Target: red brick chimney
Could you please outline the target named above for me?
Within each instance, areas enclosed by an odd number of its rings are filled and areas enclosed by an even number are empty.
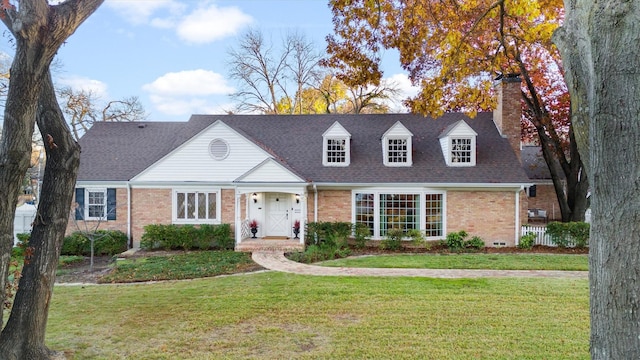
[[[519,74],[510,74],[498,76],[496,85],[498,98],[497,107],[493,113],[493,120],[498,130],[503,137],[507,138],[517,157],[521,162],[521,124],[522,108],[521,102],[522,98],[521,93],[521,79]]]

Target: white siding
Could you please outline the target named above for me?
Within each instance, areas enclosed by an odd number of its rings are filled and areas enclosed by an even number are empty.
[[[255,169],[254,169],[239,179],[239,182],[300,182],[304,181],[271,159],[269,159]]]
[[[266,152],[230,128],[220,121],[218,121],[182,145],[137,176],[134,181],[209,181],[231,182],[270,157]],[[229,155],[222,160],[214,160],[209,151],[209,145],[213,139],[222,139],[229,145]]]

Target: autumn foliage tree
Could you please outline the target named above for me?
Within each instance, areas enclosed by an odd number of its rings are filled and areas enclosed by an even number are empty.
[[[522,92],[524,115],[523,136],[534,135],[541,146],[543,156],[549,167],[559,203],[563,221],[583,220],[588,203],[587,196],[588,182],[569,121],[569,104],[567,90],[562,77],[563,69],[559,54],[551,40],[552,33],[562,21],[564,13],[561,0],[408,0],[404,1],[384,0],[331,0],[335,35],[327,36],[329,58],[325,63],[338,71],[341,80],[357,83],[378,83],[383,75],[380,69],[381,52],[387,49],[395,49],[399,52],[401,65],[407,70],[412,83],[421,87],[419,94],[405,102],[414,112],[436,116],[448,111],[463,111],[472,114],[494,108],[495,100],[492,95],[492,80],[499,74],[520,74],[523,81]]]

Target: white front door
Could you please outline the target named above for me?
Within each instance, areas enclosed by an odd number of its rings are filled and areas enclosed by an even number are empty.
[[[289,229],[291,228],[290,223],[290,207],[291,195],[284,193],[269,193],[267,196],[267,221],[266,236],[277,236],[288,237],[290,234]]]

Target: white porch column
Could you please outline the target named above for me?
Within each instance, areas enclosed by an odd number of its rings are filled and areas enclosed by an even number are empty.
[[[242,223],[240,211],[241,211],[240,201],[241,199],[241,195],[238,191],[237,187],[234,188],[235,208],[234,224],[235,242],[236,246],[240,244],[242,231]]]

